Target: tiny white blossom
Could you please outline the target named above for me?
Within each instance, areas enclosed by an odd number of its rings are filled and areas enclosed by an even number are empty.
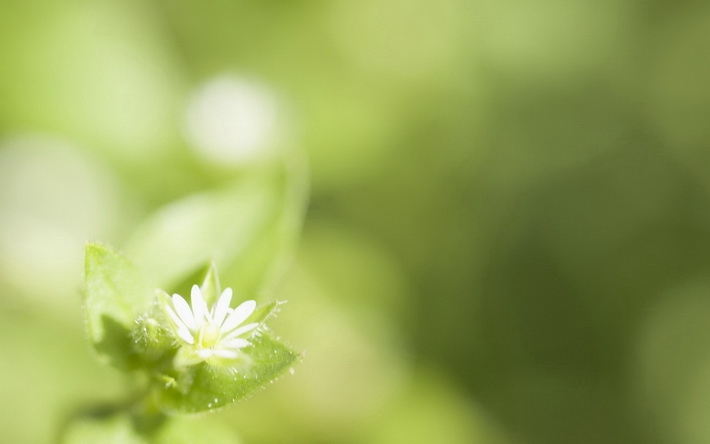
[[[249,341],[241,336],[253,331],[260,324],[256,323],[242,324],[254,312],[256,305],[255,300],[248,300],[242,303],[234,309],[229,308],[232,297],[232,289],[227,287],[212,308],[208,308],[199,286],[194,285],[191,290],[191,305],[180,294],[173,294],[172,299],[166,295],[164,307],[170,319],[176,338],[182,347],[178,354],[181,365],[191,365],[203,361],[214,362],[223,359],[233,359],[238,357],[240,349],[250,345]]]

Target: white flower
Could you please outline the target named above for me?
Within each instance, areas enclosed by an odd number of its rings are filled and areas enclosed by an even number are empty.
[[[169,316],[176,338],[182,347],[178,353],[177,359],[181,365],[191,365],[204,361],[212,363],[225,359],[233,359],[239,357],[239,350],[249,345],[249,341],[241,336],[253,331],[259,323],[242,324],[254,311],[257,303],[253,300],[245,301],[234,309],[229,308],[233,293],[231,288],[226,288],[215,304],[209,310],[206,304],[199,286],[193,285],[191,292],[191,307],[180,294],[173,294],[172,298],[166,296],[165,310]]]

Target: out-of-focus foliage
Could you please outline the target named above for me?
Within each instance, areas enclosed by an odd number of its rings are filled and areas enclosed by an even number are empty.
[[[710,412],[710,173],[710,57],[710,7],[705,2],[513,0],[365,1],[11,0],[0,2],[0,334],[0,396],[0,436],[3,442],[48,442],[77,409],[122,397],[120,377],[95,363],[85,343],[79,293],[85,240],[101,240],[123,248],[167,286],[206,260],[215,259],[244,297],[288,300],[288,313],[274,319],[273,327],[296,348],[308,351],[301,365],[268,390],[204,420],[217,422],[213,432],[251,443],[291,442],[396,443],[402,442],[588,444],[606,443],[699,444],[710,441],[707,423]],[[305,213],[306,175],[311,179],[309,212]],[[92,422],[71,432],[91,436]]]
[[[60,443],[67,444],[98,442],[112,444],[146,444],[146,439],[136,432],[132,417],[125,413],[121,414],[105,415],[93,412],[89,412],[64,430],[64,435]],[[167,424],[162,424],[159,430],[151,436],[151,443],[162,444],[240,444],[233,431],[223,424],[213,420],[200,420],[193,418],[168,419]]]

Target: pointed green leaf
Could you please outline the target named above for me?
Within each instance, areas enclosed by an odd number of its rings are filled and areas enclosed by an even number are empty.
[[[208,306],[213,305],[217,300],[221,294],[221,290],[218,272],[215,263],[211,262],[202,284],[201,287],[203,299],[204,299]]]
[[[283,303],[274,301],[257,307],[254,311],[243,323],[244,324],[256,323],[261,324],[271,317],[277,315],[279,308]]]
[[[101,357],[117,367],[130,367],[135,357],[130,333],[138,316],[149,308],[153,299],[153,292],[137,270],[127,259],[103,245],[90,243],[86,246],[85,257],[85,287],[84,302],[89,339]]]
[[[265,333],[261,333],[251,338],[252,345],[243,350],[246,356],[243,365],[236,367],[213,366],[204,363],[188,368],[186,373],[179,377],[176,384],[168,386],[161,385],[158,394],[159,403],[165,410],[173,412],[192,413],[216,409],[226,406],[263,387],[274,380],[294,365],[300,356],[280,342]]]
[[[213,260],[221,265],[246,247],[268,219],[278,193],[269,177],[254,177],[239,180],[227,188],[188,197],[164,207],[151,217],[137,231],[126,247],[126,251],[146,273],[154,278],[161,288],[171,288],[185,276],[203,264]]]
[[[279,178],[279,200],[270,215],[268,223],[261,227],[260,231],[245,248],[243,252],[221,267],[221,273],[224,280],[230,282],[236,294],[243,295],[254,295],[271,294],[283,275],[290,265],[300,232],[306,209],[308,184],[303,160],[295,153],[289,159],[284,175]]]
[[[160,209],[139,229],[127,245],[126,250],[139,266],[155,279],[159,286],[172,291],[204,263],[214,261],[222,271],[223,280],[228,281],[236,294],[251,298],[277,277],[286,265],[300,228],[305,206],[306,186],[301,166],[287,169],[255,173],[242,177],[225,188],[189,197]]]

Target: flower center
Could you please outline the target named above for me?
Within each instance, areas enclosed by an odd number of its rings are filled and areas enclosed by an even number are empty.
[[[210,348],[214,346],[218,343],[220,336],[220,327],[209,322],[200,329],[199,335],[199,339],[198,343],[201,348]]]

